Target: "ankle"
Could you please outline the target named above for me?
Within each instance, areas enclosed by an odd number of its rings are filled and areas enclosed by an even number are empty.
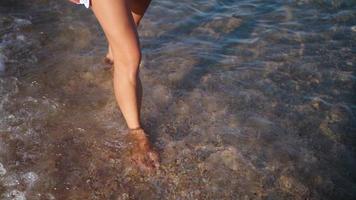
[[[130,131],[133,131],[142,129],[142,127],[138,127],[134,128],[129,128]]]
[[[129,128],[129,136],[130,136],[135,140],[146,141],[146,143],[149,137],[145,131],[142,127],[138,127],[136,128]]]

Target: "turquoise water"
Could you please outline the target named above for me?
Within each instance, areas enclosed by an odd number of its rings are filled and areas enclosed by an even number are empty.
[[[125,142],[126,126],[114,99],[111,80],[112,74],[101,61],[106,52],[106,42],[101,29],[91,11],[64,1],[34,0],[20,1],[1,0],[0,5],[0,199],[8,200],[41,199],[269,199],[356,199],[355,119],[356,1],[337,0],[241,1],[228,0],[166,1],[153,1],[139,29],[143,54],[141,74],[144,90],[143,121],[162,157],[161,168],[156,175],[147,176],[137,171],[125,162],[127,146]]]

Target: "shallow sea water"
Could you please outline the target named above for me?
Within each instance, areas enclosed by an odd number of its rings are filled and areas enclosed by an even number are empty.
[[[139,29],[143,51],[141,74],[144,90],[143,123],[161,154],[162,164],[157,174],[146,176],[125,162],[128,145],[125,141],[126,125],[116,105],[112,90],[111,73],[101,61],[106,52],[106,40],[91,11],[64,1],[36,0],[1,0],[0,5],[0,200],[129,199],[279,199],[356,199],[356,136],[355,66],[356,58],[356,1],[328,0],[241,0],[153,1]]]

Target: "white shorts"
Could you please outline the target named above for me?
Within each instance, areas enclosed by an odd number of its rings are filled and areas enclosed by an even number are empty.
[[[87,8],[89,8],[91,4],[91,0],[80,0],[80,4],[85,4],[83,5]]]

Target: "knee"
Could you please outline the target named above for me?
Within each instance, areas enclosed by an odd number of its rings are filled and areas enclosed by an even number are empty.
[[[138,48],[137,50],[129,51],[120,51],[122,55],[114,56],[114,70],[125,77],[127,77],[130,82],[135,83],[136,83],[137,77],[139,72],[139,68],[141,61],[141,52]],[[114,53],[115,55],[115,51],[114,49]],[[115,57],[117,58],[116,60]]]

